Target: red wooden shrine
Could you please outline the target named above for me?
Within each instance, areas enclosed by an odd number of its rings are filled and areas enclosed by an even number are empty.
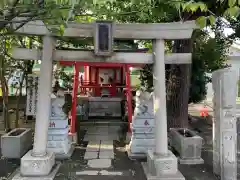
[[[70,66],[74,65],[74,79],[72,95],[72,99],[71,122],[71,126],[70,133],[76,133],[76,114],[77,100],[77,96],[80,87],[80,93],[85,96],[90,91],[92,96],[101,96],[106,95],[103,93],[103,89],[108,89],[108,96],[112,97],[117,96],[117,92],[121,89],[125,89],[125,94],[127,98],[128,119],[128,123],[129,131],[130,133],[130,124],[132,121],[132,94],[131,90],[130,69],[132,67],[141,67],[141,64],[131,64],[113,63],[97,62],[99,63],[91,62],[87,62],[65,61],[60,61],[60,65]],[[84,67],[84,77],[79,77],[79,67]],[[112,73],[110,78],[106,78],[108,79],[102,77],[107,70]]]

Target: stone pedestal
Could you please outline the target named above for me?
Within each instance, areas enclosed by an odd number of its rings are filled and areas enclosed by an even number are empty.
[[[154,120],[153,99],[151,94],[146,92],[142,92],[138,91],[136,94],[136,104],[134,112],[134,114],[131,126],[132,131],[132,135],[130,143],[128,147],[128,152],[129,158],[142,158],[146,157],[147,152],[149,149],[153,149],[155,147],[154,130],[155,121]]]
[[[12,180],[37,180],[41,179],[48,180],[53,180],[57,173],[60,167],[61,163],[57,162],[56,164],[55,160],[55,156],[54,153],[47,153],[45,156],[41,157],[33,157],[32,154],[32,150],[27,153],[21,159],[21,164],[20,169],[17,169],[12,175]]]
[[[55,97],[57,98],[52,98],[52,111],[49,123],[48,133],[48,137],[47,148],[48,152],[52,152],[55,153],[56,158],[62,159],[63,158],[70,158],[73,152],[73,148],[71,139],[69,139],[68,130],[69,132],[68,120],[66,116],[62,110],[62,108],[65,102],[63,97]]]
[[[221,176],[221,179],[226,179],[237,180],[237,135],[236,128],[237,130],[236,123],[236,106],[237,84],[238,78],[237,74],[234,70],[230,68],[225,68],[227,69],[222,69],[214,72],[212,78],[213,87],[214,91],[214,96],[213,100],[214,106],[213,132],[213,170],[215,174]]]
[[[174,154],[170,151],[168,151],[168,154],[164,155],[158,155],[154,154],[154,151],[150,150],[148,150],[147,157],[147,163],[142,163],[144,171],[147,177],[147,180],[185,180],[184,176],[182,175],[180,171],[178,171],[178,161]]]

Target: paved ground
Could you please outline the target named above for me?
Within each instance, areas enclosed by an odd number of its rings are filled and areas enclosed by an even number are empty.
[[[115,135],[113,132],[104,130],[105,135],[100,136],[96,134],[94,135],[98,137],[96,145],[100,148],[102,142],[112,142],[112,145],[108,154],[115,153],[113,158],[111,154],[106,161],[98,155],[100,155],[100,150],[98,150],[97,157],[92,158],[98,162],[92,162],[91,159],[86,158],[86,151],[88,145],[94,142],[93,136],[94,136],[92,128],[85,130],[81,130],[78,136],[79,140],[79,144],[76,149],[71,159],[63,161],[59,171],[55,179],[58,180],[96,180],[109,180],[107,179],[116,180],[123,180],[121,179],[130,180],[146,180],[146,179],[139,161],[133,161],[129,160],[124,150],[124,143],[118,141],[116,137],[118,132],[119,131],[115,130]],[[179,169],[187,180],[213,180],[217,179],[212,172],[212,129],[210,125],[204,121],[197,118],[198,121],[194,122],[190,124],[195,131],[199,132],[199,135],[204,138],[204,144],[202,156],[206,163],[202,165],[179,165]],[[2,158],[0,161],[0,179],[5,179],[19,166],[20,162],[19,160],[8,160]],[[93,163],[96,168],[89,167],[89,162],[91,167]],[[106,140],[105,137],[113,137]],[[107,168],[103,168],[104,165]],[[96,128],[94,131],[97,132]],[[110,162],[110,165],[107,164]]]
[[[103,131],[104,132],[101,136],[95,135],[96,139],[93,139],[92,128],[80,134],[85,134],[85,138],[80,138],[90,141],[82,141],[77,147],[71,159],[64,161],[56,178],[56,180],[72,180],[76,179],[83,180],[124,180],[146,180],[145,176],[140,163],[136,161],[129,160],[125,152],[124,144],[116,140],[117,131],[113,132],[108,136],[104,136],[110,132]],[[98,134],[98,131],[94,132]]]

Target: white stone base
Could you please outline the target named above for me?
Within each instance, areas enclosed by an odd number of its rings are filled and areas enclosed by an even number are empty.
[[[145,159],[147,157],[146,154],[147,153],[132,153],[130,149],[129,145],[126,145],[125,149],[128,155],[128,157],[130,160]]]
[[[56,153],[55,156],[55,158],[60,160],[65,159],[69,159],[72,155],[75,149],[75,146],[73,145],[71,145],[71,147],[66,155],[65,153],[60,154]]]
[[[164,155],[156,155],[153,150],[148,150],[147,157],[147,162],[143,168],[145,168],[145,172],[147,177],[148,177],[148,180],[183,180],[185,179],[182,174],[178,171],[178,161],[174,154],[170,151],[168,151],[168,154]]]
[[[54,178],[56,175],[61,165],[60,161],[59,163],[58,161],[54,166],[49,174],[50,175],[44,176],[32,176],[26,177],[28,176],[22,176],[20,172],[20,169],[17,169],[13,175],[13,176],[14,177],[9,179],[16,180],[54,180]]]
[[[159,176],[152,176],[149,172],[147,167],[147,163],[143,162],[145,163],[142,163],[143,169],[145,174],[147,178],[147,180],[185,180],[185,178],[181,173],[180,171],[176,171],[178,172],[174,174],[163,174]]]
[[[29,150],[21,159],[21,164],[20,169],[22,177],[23,176],[47,176],[51,172],[52,168],[55,164],[55,157],[54,153],[50,152],[49,152],[43,157],[33,157],[32,154],[32,150]]]
[[[180,164],[187,164],[191,165],[200,164],[204,164],[204,160],[202,158],[196,159],[183,159],[179,158],[178,160]]]

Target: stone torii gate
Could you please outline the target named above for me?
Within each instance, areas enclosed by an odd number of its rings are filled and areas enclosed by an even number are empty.
[[[177,159],[168,149],[167,127],[166,104],[165,71],[165,64],[187,64],[191,63],[191,53],[182,53],[165,55],[164,48],[164,40],[187,39],[191,37],[193,29],[197,28],[194,21],[155,24],[112,24],[112,30],[113,38],[120,39],[145,39],[153,40],[154,45],[152,54],[144,53],[113,53],[107,57],[101,57],[95,56],[94,52],[84,51],[68,51],[55,49],[54,37],[59,35],[50,33],[42,21],[35,21],[28,23],[17,31],[16,33],[27,35],[32,35],[43,36],[43,50],[15,48],[13,50],[13,56],[15,59],[30,60],[42,60],[40,71],[39,88],[39,94],[38,98],[34,141],[33,148],[21,159],[20,174],[14,179],[18,179],[20,175],[23,179],[33,179],[33,176],[47,177],[53,179],[59,167],[59,163],[56,167],[55,157],[53,153],[47,151],[46,147],[47,142],[49,119],[51,104],[52,65],[54,61],[73,61],[92,62],[119,63],[142,64],[150,64],[154,63],[155,84],[154,99],[157,109],[155,115],[155,136],[156,146],[154,151],[148,151],[148,167],[150,178],[154,177],[158,179],[185,179],[178,170]],[[63,34],[64,37],[96,37],[96,23],[82,24],[70,23]]]

